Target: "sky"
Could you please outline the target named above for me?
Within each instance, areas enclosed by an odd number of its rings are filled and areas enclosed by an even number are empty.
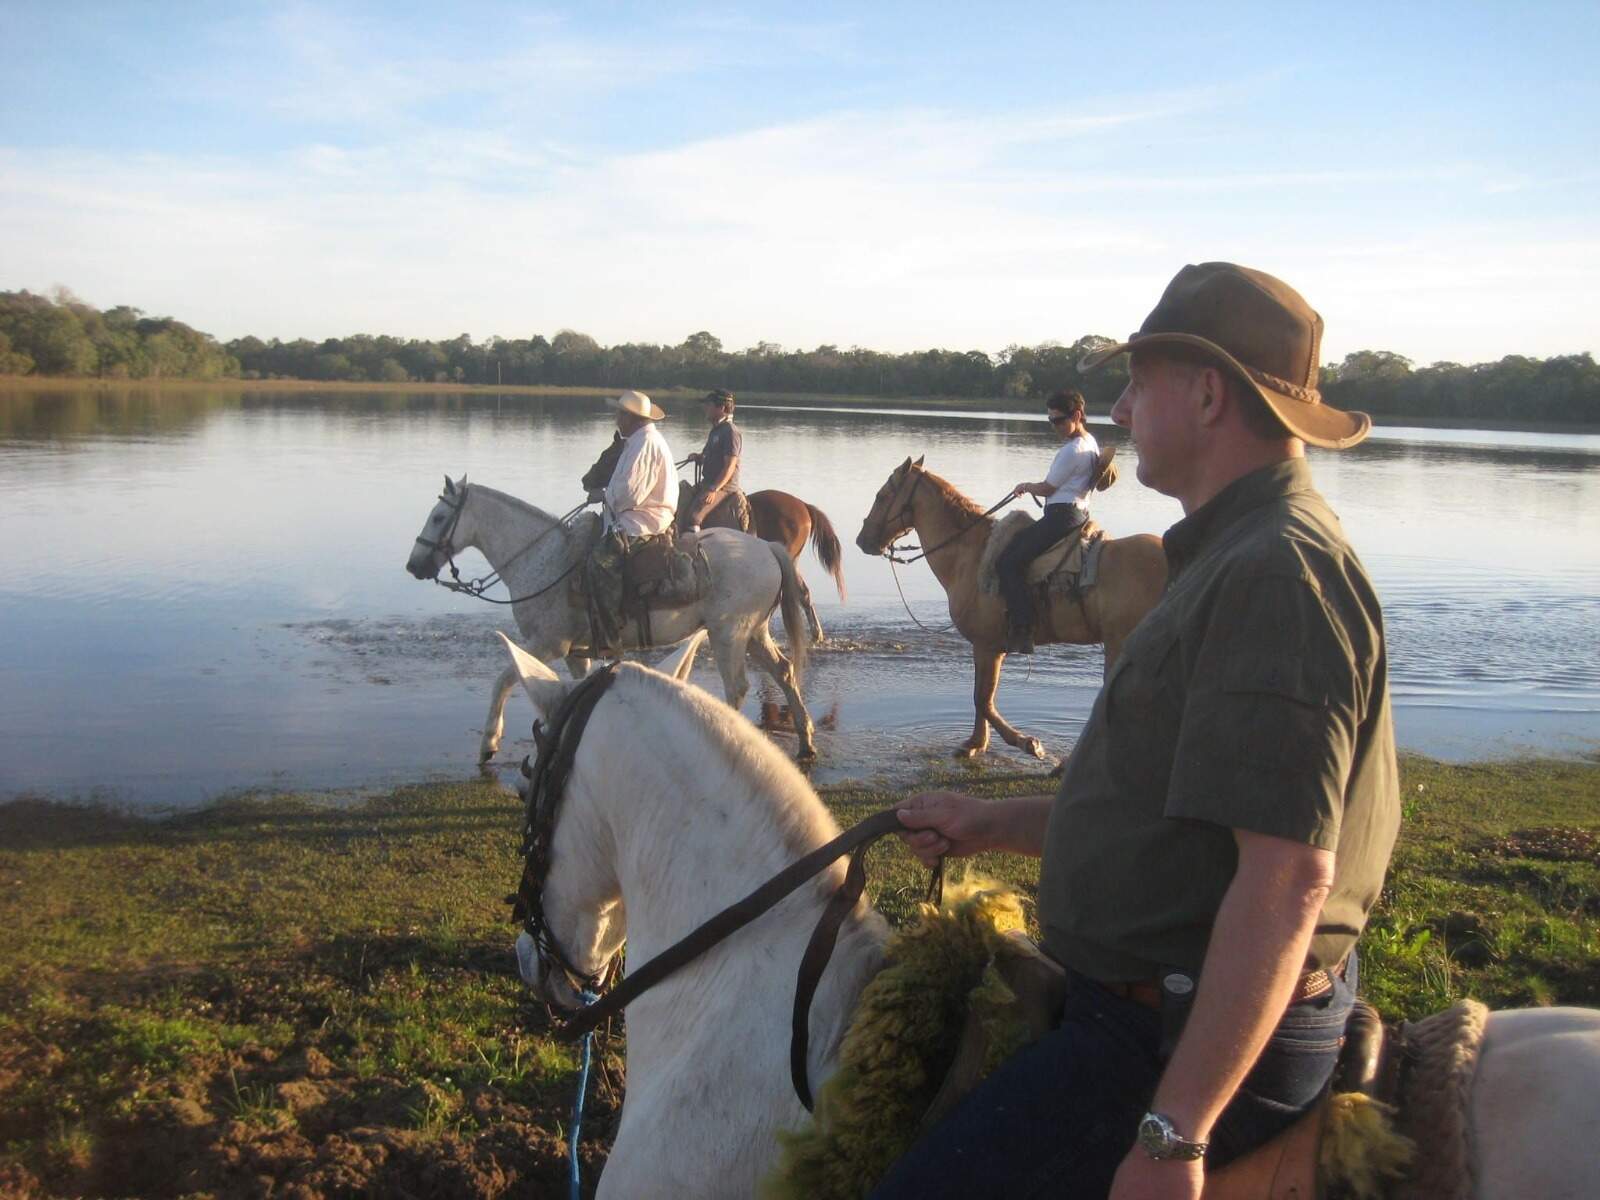
[[[219,338],[527,336],[573,327],[601,341],[674,343],[707,329],[732,350],[754,345],[982,349],[1132,332],[1182,264],[1223,258],[1264,269],[1294,284],[1325,317],[1324,359],[1380,348],[1426,363],[1600,350],[1600,4],[940,4],[652,5],[40,3],[0,0],[6,67],[0,94],[0,290],[67,288],[101,309],[122,303],[182,320]]]

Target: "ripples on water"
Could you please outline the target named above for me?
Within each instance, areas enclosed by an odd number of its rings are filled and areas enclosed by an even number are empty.
[[[350,787],[469,774],[500,652],[491,632],[510,618],[407,578],[400,567],[447,470],[516,492],[556,512],[571,507],[577,476],[609,438],[609,417],[595,404],[470,396],[98,392],[0,393],[0,492],[13,566],[0,583],[0,794],[97,795],[150,806],[192,806],[225,791],[269,787]],[[1314,453],[1314,472],[1370,568],[1385,604],[1399,733],[1404,746],[1459,759],[1528,752],[1596,753],[1600,735],[1600,435],[1385,429],[1346,455]],[[865,558],[851,544],[874,492],[892,467],[910,453],[986,505],[1046,464],[1052,446],[1043,421],[981,415],[743,409],[749,484],[793,491],[829,512],[844,544],[851,603],[841,608],[809,550],[801,562],[835,643],[814,655],[805,693],[821,728],[818,779],[903,779],[946,757],[971,728],[971,651],[957,636],[924,634],[908,621],[884,562]],[[1006,668],[999,703],[1009,718],[1063,753],[1077,736],[1101,678],[1099,648],[1060,647]],[[1125,482],[1096,501],[1096,515],[1114,536],[1164,529],[1181,515],[1173,502],[1136,485],[1134,448],[1122,444]],[[945,622],[943,595],[924,566],[901,569],[908,603],[927,625]],[[680,412],[665,428],[678,457],[697,445],[704,430]],[[749,715],[776,714],[777,692],[753,674]],[[515,696],[507,734],[525,737],[532,710]],[[1011,769],[1031,762],[996,742],[995,761]],[[720,695],[706,655],[696,678]],[[1121,444],[1121,430],[1095,425],[1102,440]]]

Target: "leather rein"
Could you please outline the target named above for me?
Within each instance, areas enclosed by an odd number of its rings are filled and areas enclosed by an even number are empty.
[[[513,915],[531,937],[543,971],[561,970],[577,992],[602,992],[599,999],[573,1015],[554,1032],[559,1039],[572,1042],[624,1010],[637,997],[753,921],[846,854],[851,856],[844,881],[829,899],[804,951],[798,971],[791,1029],[790,1074],[797,1096],[809,1112],[814,1105],[807,1075],[810,1005],[835,947],[839,930],[865,889],[865,850],[885,835],[903,829],[893,808],[880,811],[795,862],[741,899],[716,914],[671,947],[618,981],[620,954],[594,973],[576,967],[557,943],[545,916],[542,893],[551,865],[551,848],[563,794],[587,722],[616,677],[617,663],[581,681],[561,703],[546,732],[536,720],[533,728],[539,756],[531,768],[525,757],[522,770],[530,782],[522,849],[524,868],[516,894],[506,898],[513,904]],[[942,861],[930,878],[927,900],[937,904],[942,895]]]

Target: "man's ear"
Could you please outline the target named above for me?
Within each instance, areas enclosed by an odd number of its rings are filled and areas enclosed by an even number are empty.
[[[676,650],[660,663],[656,670],[680,681],[687,681],[697,653],[707,637],[707,632],[702,629],[697,631]]]
[[[552,716],[566,695],[567,687],[551,669],[517,645],[502,632],[496,631],[506,648],[520,680],[540,716],[547,719]]]

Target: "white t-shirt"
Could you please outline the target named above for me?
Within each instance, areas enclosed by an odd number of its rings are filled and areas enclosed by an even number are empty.
[[[1045,482],[1054,485],[1056,489],[1045,501],[1046,506],[1058,504],[1074,504],[1087,511],[1099,454],[1099,447],[1095,438],[1086,431],[1063,443],[1058,450],[1045,477]]]
[[[649,422],[626,439],[611,480],[606,489],[606,528],[619,528],[627,536],[642,536],[662,533],[670,527],[674,518],[678,492],[678,485],[671,452],[655,422]]]

